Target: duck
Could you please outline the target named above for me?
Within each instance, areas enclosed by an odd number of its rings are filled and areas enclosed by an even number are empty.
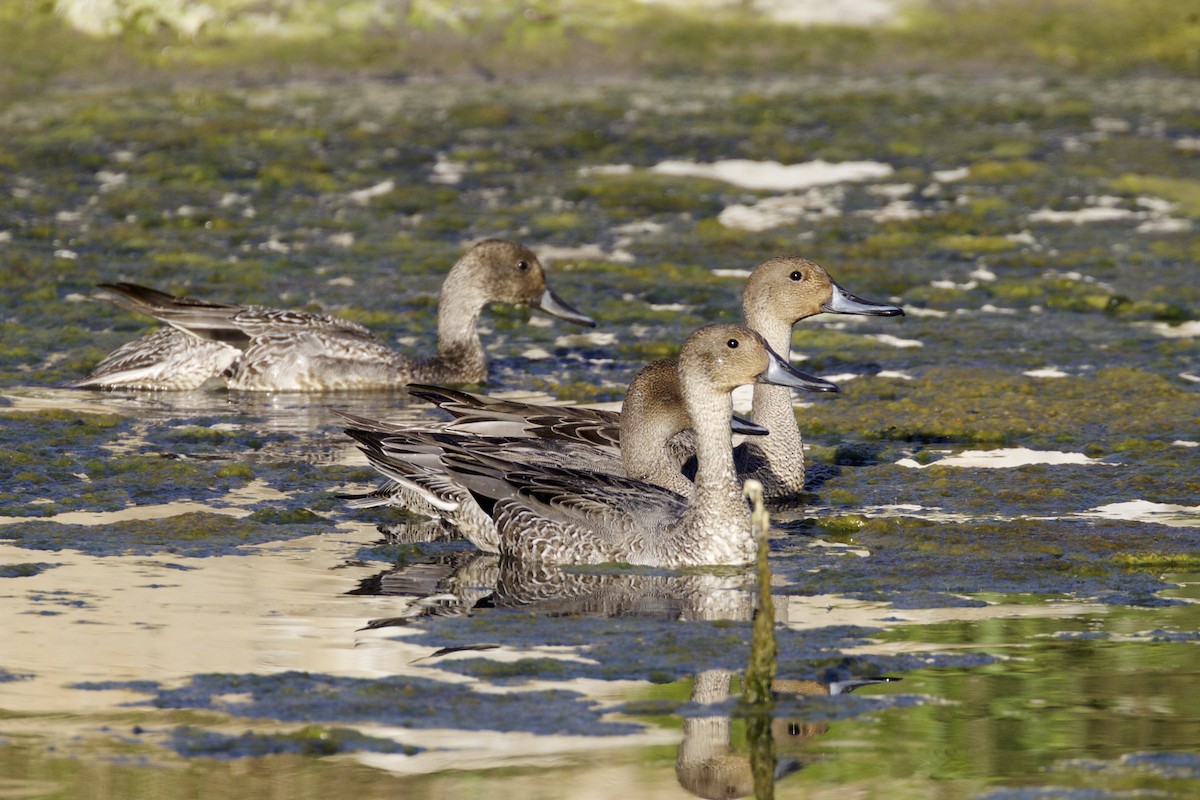
[[[798,321],[822,313],[882,316],[904,316],[901,306],[865,300],[843,289],[821,265],[799,255],[784,255],[764,261],[748,277],[742,298],[744,324],[761,333],[775,353],[790,354],[792,328]],[[606,436],[605,445],[620,448],[621,412],[599,411],[570,406],[553,406],[500,400],[483,394],[422,386],[423,396],[459,420],[463,428],[483,432],[562,438],[572,436],[589,442]],[[752,410],[748,423],[766,429],[764,434],[745,439],[735,450],[735,463],[742,478],[754,478],[764,486],[764,497],[776,503],[794,499],[804,491],[806,469],[802,437],[788,389],[760,383],[753,386]],[[676,474],[693,474],[695,445],[686,431],[671,439],[670,450]],[[690,493],[662,473],[633,473],[685,495]],[[654,456],[661,456],[664,451],[655,447]]]
[[[129,282],[99,285],[116,304],[166,322],[168,326],[124,345],[102,360],[87,376],[69,385],[75,388],[183,391],[198,389],[212,378],[223,378],[230,389],[244,391],[316,392],[397,388],[412,383],[480,383],[487,379],[487,362],[477,329],[478,318],[489,303],[526,304],[575,324],[594,328],[596,322],[567,304],[548,286],[545,269],[531,249],[510,241],[489,238],[474,245],[453,266],[442,284],[438,308],[438,343],[436,356],[418,359],[395,351],[360,324],[324,314],[259,306],[216,303],[175,296]]]
[[[762,336],[745,325],[718,323],[696,330],[684,341],[678,361],[679,384],[696,442],[697,469],[691,499],[644,480],[568,468],[531,465],[476,450],[469,441],[444,444],[440,460],[448,476],[465,488],[496,525],[501,556],[528,563],[593,564],[616,562],[659,568],[747,564],[754,560],[756,545],[752,530],[750,509],[742,495],[742,483],[735,469],[732,442],[732,390],[744,384],[767,383],[783,387],[836,391],[836,385],[796,370],[771,348]]]
[[[768,259],[753,270],[743,291],[742,308],[744,323],[759,333],[776,352],[790,354],[793,325],[802,320],[820,313],[891,317],[904,315],[903,307],[892,304],[865,300],[843,289],[820,264],[798,255],[785,255]],[[735,456],[739,475],[744,479],[754,479],[763,485],[763,498],[774,502],[794,499],[804,491],[806,471],[803,443],[790,392],[786,388],[760,383],[754,384],[750,420],[768,430],[768,434],[741,443]]]
[[[352,425],[345,430],[387,482],[368,493],[340,495],[353,508],[396,506],[441,520],[486,553],[500,552],[497,528],[465,489],[447,476],[439,461],[445,445],[470,446],[475,450],[542,466],[568,467],[647,480],[689,497],[694,485],[679,471],[679,455],[669,449],[674,436],[691,425],[679,387],[676,362],[662,359],[642,368],[630,383],[623,402],[623,413],[582,407],[566,407],[546,419],[527,413],[529,405],[437,386],[409,385],[407,392],[444,408],[462,403],[486,402],[488,414],[477,417],[465,412],[450,422],[430,425],[396,424],[338,411]],[[731,433],[765,436],[767,430],[735,415],[731,421]],[[814,385],[826,389],[834,385],[814,379]]]

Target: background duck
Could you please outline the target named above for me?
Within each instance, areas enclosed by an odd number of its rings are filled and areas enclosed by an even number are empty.
[[[898,306],[864,300],[844,290],[821,266],[798,255],[774,257],[758,266],[748,278],[743,295],[743,315],[746,325],[763,335],[773,351],[785,355],[790,353],[792,328],[800,320],[822,313],[885,316],[901,316],[905,312]],[[468,392],[422,387],[426,398],[459,419],[464,429],[497,434],[537,436],[551,438],[605,439],[605,443],[619,448],[622,413],[572,407],[517,403]],[[757,383],[754,387],[751,421],[767,432],[743,442],[735,449],[735,463],[741,478],[754,478],[764,485],[764,497],[777,500],[793,497],[803,491],[805,476],[803,441],[788,388]],[[691,477],[695,470],[695,445],[690,434],[681,434],[669,444],[675,472]],[[679,483],[652,472],[633,470],[629,474],[649,480],[687,495]],[[663,453],[657,448],[652,455],[656,457]]]
[[[487,378],[487,361],[476,327],[483,309],[492,302],[529,305],[576,324],[594,326],[596,322],[564,303],[548,286],[545,269],[532,251],[522,245],[502,240],[484,240],[467,251],[452,268],[441,286],[438,310],[438,352],[430,358],[414,358],[395,351],[358,323],[322,314],[257,306],[213,303],[167,294],[131,283],[101,284],[117,304],[167,322],[169,326],[125,345],[106,357],[88,376],[70,385],[79,388],[119,388],[149,390],[189,390],[198,388],[211,378],[223,377],[231,389],[255,391],[321,391],[390,388],[414,382],[479,383]]]

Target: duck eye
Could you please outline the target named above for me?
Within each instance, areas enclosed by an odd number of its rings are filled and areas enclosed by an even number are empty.
[[[793,281],[799,281],[803,279],[803,275],[800,271],[796,270],[790,274],[790,279]]]
[[[524,260],[520,260],[516,265],[518,270],[523,271],[527,271],[529,268],[529,263]]]
[[[739,341],[735,338],[732,338],[727,341],[727,346],[732,349],[736,349],[739,345]]]

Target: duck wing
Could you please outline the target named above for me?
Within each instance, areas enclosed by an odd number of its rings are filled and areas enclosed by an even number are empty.
[[[486,435],[521,436],[578,442],[619,451],[620,439],[620,413],[574,406],[555,406],[514,401],[432,385],[409,384],[408,392],[436,405],[454,418],[449,429]]]
[[[73,388],[120,388],[150,390],[184,391],[198,389],[209,379],[221,376],[240,356],[241,351],[232,345],[198,338],[167,326],[123,345],[103,359],[85,378],[66,384]]]
[[[346,336],[371,339],[375,338],[366,328],[356,323],[322,314],[275,308],[209,302],[183,296],[175,296],[134,283],[119,282],[98,285],[114,302],[127,309],[148,315],[199,338],[244,347],[253,339],[271,331],[310,330],[333,332]]]
[[[538,534],[560,526],[572,538],[587,538],[618,545],[627,540],[653,534],[683,516],[688,507],[687,499],[656,485],[622,476],[560,467],[530,467],[478,452],[473,449],[453,448],[441,459],[448,472],[473,495],[483,510],[491,515],[504,534],[505,525],[526,525]]]

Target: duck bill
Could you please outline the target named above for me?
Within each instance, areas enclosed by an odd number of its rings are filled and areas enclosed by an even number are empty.
[[[770,431],[765,427],[739,416],[735,414],[731,420],[731,431],[736,434],[756,436],[762,436],[769,435]]]
[[[904,316],[903,308],[895,305],[879,303],[864,300],[844,290],[838,284],[832,283],[832,297],[821,306],[823,312],[859,315],[888,316]]]
[[[768,368],[757,376],[757,382],[783,386],[810,391],[825,392],[836,392],[840,390],[837,385],[821,378],[804,373],[796,369],[772,351],[768,350],[769,362]]]
[[[588,327],[596,327],[596,321],[582,314],[567,304],[548,287],[533,305],[537,308],[547,313],[573,323]]]

